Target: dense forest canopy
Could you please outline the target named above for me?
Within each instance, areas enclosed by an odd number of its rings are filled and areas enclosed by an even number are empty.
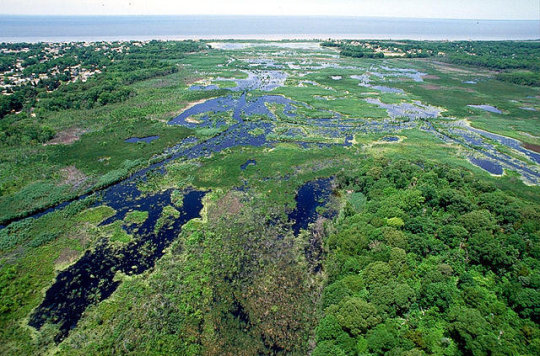
[[[322,303],[324,314],[316,330],[318,344],[313,355],[341,355],[402,353],[409,354],[536,354],[540,351],[538,323],[540,319],[540,273],[538,266],[540,247],[540,216],[537,204],[524,203],[488,185],[475,180],[469,172],[420,162],[388,162],[383,160],[366,163],[356,171],[339,176],[340,187],[350,192],[349,201],[326,240],[328,284],[323,291]]]

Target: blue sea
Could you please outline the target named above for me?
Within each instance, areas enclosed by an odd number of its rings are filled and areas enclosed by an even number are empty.
[[[79,41],[120,40],[176,39],[317,39],[335,38],[380,39],[449,40],[515,40],[540,39],[540,21],[530,20],[517,21],[497,20],[462,20],[353,17],[293,16],[282,17],[276,16],[40,16],[14,16],[0,15],[0,42]]]

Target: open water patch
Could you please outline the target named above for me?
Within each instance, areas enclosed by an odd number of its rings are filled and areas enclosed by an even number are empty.
[[[415,69],[405,68],[395,68],[384,66],[379,67],[387,73],[380,73],[383,78],[390,77],[405,77],[411,79],[416,82],[423,82],[423,77],[427,75],[427,73],[420,72]]]
[[[202,86],[198,85],[196,85],[189,87],[189,90],[196,91],[201,91],[199,90],[205,91],[214,90],[218,90],[220,86],[211,84],[211,85]]]
[[[380,101],[380,99],[366,98],[365,101],[371,104],[376,105],[384,109],[388,112],[389,116],[393,118],[404,117],[412,119],[423,118],[435,118],[439,116],[441,111],[439,108],[423,104],[419,102],[409,103],[403,102],[395,104],[387,104]]]
[[[497,142],[507,147],[515,150],[525,155],[530,159],[536,163],[540,165],[540,154],[536,152],[527,149],[523,147],[521,141],[508,137],[496,134],[486,131],[470,127],[468,129],[473,132],[481,136],[488,138]]]
[[[493,113],[500,114],[502,114],[502,111],[495,107],[490,105],[466,105],[469,107],[478,109]]]
[[[145,137],[132,137],[125,140],[124,142],[131,143],[135,143],[142,142],[149,143],[155,140],[159,139],[160,136],[147,136]]]
[[[469,157],[469,161],[473,164],[487,171],[492,174],[497,175],[502,175],[503,173],[503,167],[499,164],[490,160],[481,159],[473,157]]]
[[[245,70],[244,72],[247,76],[247,78],[225,78],[219,77],[215,80],[229,81],[233,81],[236,86],[224,87],[224,88],[232,91],[243,92],[250,90],[255,90],[270,91],[278,87],[283,86],[288,76],[287,73],[279,70]],[[212,84],[207,86],[194,85],[188,88],[190,90],[201,91],[216,90],[221,88],[217,85]],[[268,64],[268,62],[262,61],[261,65],[264,63]]]
[[[325,206],[333,192],[332,186],[333,178],[322,178],[307,182],[300,187],[295,197],[296,205],[295,209],[288,214],[289,221],[293,222],[292,228],[295,235],[298,235],[301,230],[307,228],[309,224],[315,222],[319,214],[317,208]]]
[[[380,91],[384,93],[390,93],[403,94],[404,92],[402,89],[389,87],[385,86],[376,85],[374,86],[368,86],[371,88]]]
[[[254,166],[257,164],[257,161],[253,159],[250,159],[245,162],[245,163],[240,166],[241,169],[244,170],[249,166],[251,165]]]

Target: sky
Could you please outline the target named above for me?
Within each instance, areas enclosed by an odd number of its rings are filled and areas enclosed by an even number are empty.
[[[253,0],[0,0],[0,14],[29,15],[194,15],[299,15],[358,16],[404,17],[419,18],[495,19],[519,19],[540,20],[540,0],[267,0],[263,1]]]

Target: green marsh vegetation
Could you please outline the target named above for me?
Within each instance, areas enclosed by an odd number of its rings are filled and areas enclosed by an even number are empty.
[[[503,177],[495,177],[466,160],[472,149],[442,140],[424,128],[429,124],[446,133],[446,124],[466,119],[472,126],[535,145],[540,144],[538,112],[520,107],[539,108],[538,87],[501,79],[495,70],[526,70],[513,62],[500,69],[480,63],[461,63],[434,55],[427,58],[335,58],[335,49],[295,49],[275,47],[249,47],[243,50],[206,50],[203,42],[189,43],[188,48],[169,42],[148,44],[132,54],[136,68],[148,68],[131,80],[112,70],[101,73],[119,85],[102,89],[111,95],[129,93],[117,100],[103,102],[84,99],[68,108],[49,105],[73,84],[62,85],[29,107],[0,119],[2,132],[31,132],[1,143],[0,217],[4,221],[114,182],[167,156],[163,152],[191,135],[202,141],[216,137],[236,123],[231,112],[208,114],[211,120],[224,120],[224,127],[183,127],[166,124],[193,103],[227,95],[239,99],[235,80],[248,78],[246,71],[259,72],[274,70],[287,72],[285,84],[270,91],[250,90],[246,94],[247,101],[269,94],[291,98],[296,116],[287,116],[283,104],[267,104],[266,108],[277,117],[241,114],[246,122],[274,124],[266,138],[275,142],[265,146],[238,146],[190,159],[180,157],[166,164],[164,173],[155,171],[136,183],[142,197],[172,189],[170,200],[157,218],[156,231],[181,217],[184,191],[192,188],[208,191],[200,217],[188,222],[153,267],[138,275],[114,274],[120,286],[107,300],[89,306],[67,338],[58,343],[53,340],[59,329],[53,320],[38,330],[27,325],[30,313],[39,306],[58,273],[64,271],[103,242],[116,251],[138,240],[137,231],[151,216],[142,206],[135,206],[124,218],[105,225],[99,225],[118,211],[100,203],[96,195],[35,219],[23,219],[0,230],[0,354],[57,354],[64,355],[139,354],[232,355],[240,354],[349,355],[435,354],[439,355],[534,354],[540,353],[539,296],[540,197],[537,185],[524,185],[521,174],[506,167]],[[321,178],[333,178],[333,195],[318,211],[335,212],[334,217],[319,218],[298,235],[293,235],[288,215],[296,206],[295,194],[305,183]],[[390,120],[388,111],[364,99],[378,99],[385,104],[431,105],[442,109],[441,116],[421,119],[402,117]],[[419,122],[418,126],[391,132],[353,129],[366,121],[396,125]],[[380,67],[426,72],[420,82],[401,76],[382,78],[373,73],[397,73]],[[369,74],[370,84],[402,89],[404,93],[382,93],[350,77]],[[470,108],[471,104],[492,105],[504,112],[500,115]],[[324,122],[352,125],[339,133],[321,128]],[[352,135],[352,145],[301,145],[297,141],[316,143],[345,142],[345,135]],[[125,143],[125,138],[160,136],[150,143]],[[219,90],[188,90],[198,83],[219,85]],[[70,94],[77,98],[90,88],[91,79]],[[247,61],[259,58],[272,59],[274,67]],[[538,165],[524,156],[519,161],[534,170]],[[433,44],[420,42],[407,45],[439,48]],[[259,127],[247,133],[253,137],[265,132]],[[524,63],[526,43],[516,57]],[[382,140],[388,136],[398,137],[396,143]],[[191,117],[202,122],[204,113]],[[134,227],[131,235],[124,227]]]
[[[540,48],[538,41],[449,41],[443,42],[435,41],[327,41],[321,45],[339,49],[341,55],[346,57],[363,58],[382,58],[395,56],[409,58],[429,58],[434,57],[454,64],[474,66],[500,71],[497,75],[497,79],[521,85],[536,86],[540,85],[540,79],[538,59]]]

